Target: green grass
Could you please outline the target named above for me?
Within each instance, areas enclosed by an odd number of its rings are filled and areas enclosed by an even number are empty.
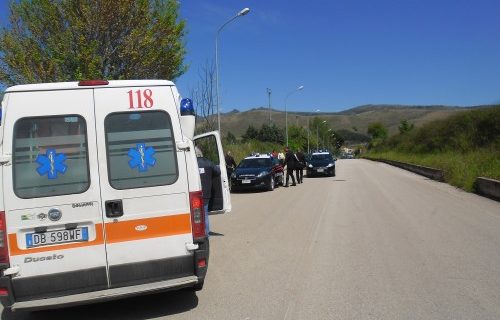
[[[445,172],[445,181],[450,184],[470,192],[474,190],[474,182],[477,177],[485,177],[493,179],[500,180],[500,151],[495,148],[485,148],[465,153],[450,151],[440,153],[424,154],[398,152],[394,151],[370,152],[363,156],[379,159],[384,159],[398,161],[440,169]]]
[[[278,152],[283,150],[283,146],[275,143],[257,141],[253,140],[244,143],[230,144],[224,144],[223,148],[225,152],[230,150],[237,164],[244,158],[248,156],[253,152],[260,153],[271,153],[274,149]]]

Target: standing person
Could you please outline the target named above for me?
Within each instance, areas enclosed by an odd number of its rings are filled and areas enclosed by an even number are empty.
[[[305,156],[300,149],[299,149],[295,155],[298,162],[296,169],[296,175],[297,181],[299,184],[303,183],[303,170],[306,166],[306,161]]]
[[[277,157],[281,165],[284,165],[285,156],[283,152],[279,152]]]
[[[213,178],[221,176],[221,172],[219,167],[213,164],[213,162],[208,159],[204,157],[202,151],[197,147],[195,147],[195,151],[197,159],[202,186],[202,191],[204,207],[205,215],[205,225],[207,237],[210,233],[209,221],[208,212],[209,208],[209,204],[212,194],[211,195]]]
[[[228,177],[231,177],[232,172],[233,172],[237,165],[232,155],[231,151],[227,151],[225,157],[226,166],[227,174]]]
[[[292,186],[296,186],[295,178],[294,175],[294,171],[296,167],[297,163],[297,161],[293,152],[287,147],[285,149],[285,157],[284,164],[286,167],[287,172],[286,175],[286,182],[285,187],[289,187],[289,177],[291,177],[292,181]]]

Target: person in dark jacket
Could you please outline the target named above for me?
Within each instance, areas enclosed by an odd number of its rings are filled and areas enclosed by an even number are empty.
[[[285,187],[289,187],[289,177],[291,177],[292,181],[292,186],[296,186],[295,178],[294,175],[294,171],[296,167],[297,163],[297,161],[293,152],[287,147],[285,149],[285,155],[284,166],[286,166],[286,172],[287,170]]]
[[[231,151],[227,151],[226,155],[225,156],[226,168],[227,172],[227,176],[230,177],[237,165],[233,157],[232,156]]]
[[[305,156],[300,149],[299,149],[295,155],[298,162],[297,165],[296,169],[296,173],[297,183],[301,184],[302,182],[303,184],[303,170],[306,166],[306,161]]]
[[[212,194],[212,189],[213,179],[221,176],[221,172],[219,167],[213,164],[213,162],[208,159],[204,157],[202,151],[197,147],[195,147],[195,151],[197,159],[199,170],[200,177],[202,185],[202,191],[204,207],[205,215],[205,224],[207,237],[209,235],[210,231],[208,212],[209,210],[209,205]]]

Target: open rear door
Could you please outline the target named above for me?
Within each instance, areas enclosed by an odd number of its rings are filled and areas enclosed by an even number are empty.
[[[221,174],[220,179],[216,179],[213,181],[212,198],[209,204],[209,214],[220,214],[232,211],[231,210],[231,205],[229,185],[224,154],[219,133],[215,131],[195,136],[193,139],[195,144],[195,145],[202,150],[204,157],[212,161],[216,165],[220,167]]]

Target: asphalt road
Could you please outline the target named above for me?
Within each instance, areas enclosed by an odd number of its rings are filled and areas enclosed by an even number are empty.
[[[443,183],[439,183],[385,164],[361,160],[342,160],[337,162],[337,176],[332,178],[305,178],[304,184],[288,188],[279,188],[272,192],[233,194],[233,212],[227,215],[213,216],[211,220],[212,229],[221,235],[211,237],[211,259],[204,290],[195,294],[187,291],[165,293],[94,305],[33,313],[2,314],[4,319],[308,319],[500,319],[500,203],[458,190]]]

